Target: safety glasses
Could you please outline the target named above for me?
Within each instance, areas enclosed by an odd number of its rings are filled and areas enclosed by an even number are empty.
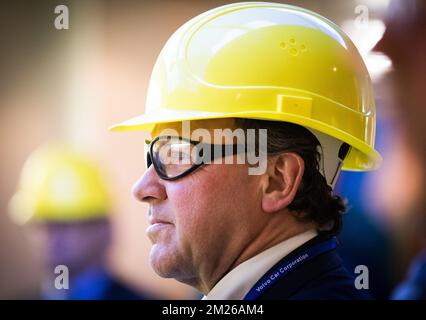
[[[211,163],[213,160],[227,156],[246,152],[246,148],[245,144],[210,144],[192,140],[176,136],[159,136],[151,141],[145,141],[148,144],[146,153],[147,155],[147,165],[148,169],[153,163],[156,172],[161,179],[168,180],[175,180],[184,177],[203,165]]]

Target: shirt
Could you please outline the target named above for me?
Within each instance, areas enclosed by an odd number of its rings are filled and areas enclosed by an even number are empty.
[[[207,295],[203,297],[203,300],[242,300],[249,291],[262,276],[279,261],[287,255],[305,243],[314,238],[318,233],[314,228],[286,240],[268,249],[245,261],[233,269],[222,278],[210,291]]]

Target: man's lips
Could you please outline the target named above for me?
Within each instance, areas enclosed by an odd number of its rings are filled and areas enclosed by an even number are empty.
[[[164,219],[153,216],[149,216],[148,219],[148,221],[150,225],[159,224],[170,224],[172,223]]]
[[[169,221],[164,218],[159,216],[151,211],[150,210],[148,217],[149,226],[146,230],[146,233],[153,243],[157,237],[158,234],[172,226],[173,224]]]
[[[157,219],[149,219],[149,224],[150,224],[146,230],[146,233],[153,243],[157,241],[159,234],[173,226],[172,224],[163,220]]]

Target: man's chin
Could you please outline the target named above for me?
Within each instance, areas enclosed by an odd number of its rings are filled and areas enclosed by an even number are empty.
[[[154,271],[161,277],[166,278],[171,278],[175,276],[176,270],[176,265],[175,258],[171,252],[164,247],[164,245],[157,244],[153,244],[150,253],[150,264]]]

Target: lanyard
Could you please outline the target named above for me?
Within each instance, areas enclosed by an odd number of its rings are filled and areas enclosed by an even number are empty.
[[[244,300],[254,300],[262,294],[266,290],[283,277],[291,271],[295,269],[307,261],[321,254],[334,249],[337,247],[337,241],[335,237],[324,242],[320,243],[301,252],[295,257],[291,259],[286,259],[269,272],[262,277],[245,296]]]

